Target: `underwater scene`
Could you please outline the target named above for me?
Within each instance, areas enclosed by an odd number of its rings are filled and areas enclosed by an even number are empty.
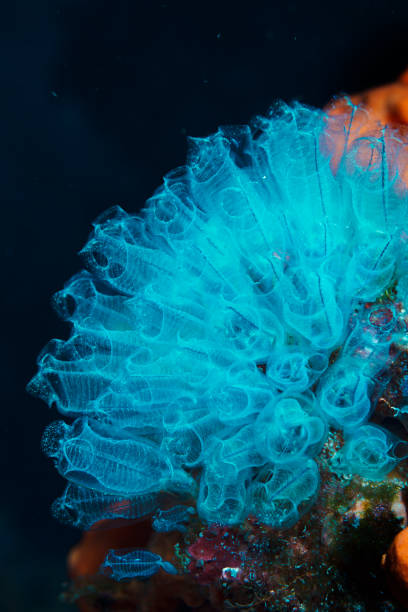
[[[4,429],[6,467],[8,498],[1,515],[4,609],[19,612],[100,611],[397,612],[408,610],[408,36],[408,6],[357,1],[337,8],[320,3],[243,2],[211,4],[176,2],[64,2],[32,8],[21,4],[13,18],[21,38],[5,33],[4,42],[20,51],[33,88],[33,111],[16,133],[14,166],[24,219],[14,207],[16,233],[4,238],[14,280],[9,306],[19,332],[6,330],[6,389],[15,382],[21,396]],[[27,102],[16,95],[15,124]],[[28,266],[22,283],[18,265]],[[19,335],[28,339],[23,356]],[[21,227],[18,247],[12,243]]]

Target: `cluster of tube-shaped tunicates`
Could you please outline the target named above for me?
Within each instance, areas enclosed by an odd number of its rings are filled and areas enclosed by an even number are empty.
[[[373,480],[383,478],[404,454],[390,433],[370,423],[373,389],[382,370],[390,363],[390,346],[401,334],[402,316],[384,296],[391,284],[405,300],[407,260],[405,255],[408,220],[405,189],[398,176],[396,159],[401,148],[390,129],[379,130],[371,136],[349,141],[355,108],[343,117],[329,118],[320,111],[298,106],[284,107],[250,126],[220,129],[213,137],[192,140],[188,164],[168,174],[139,216],[115,207],[96,220],[92,236],[81,253],[87,269],[74,276],[55,297],[55,308],[73,327],[68,341],[51,341],[38,358],[39,372],[29,386],[66,418],[50,426],[44,436],[43,447],[69,485],[54,505],[55,514],[85,528],[104,518],[136,518],[157,512],[155,521],[163,528],[170,499],[190,499],[202,520],[236,525],[250,514],[272,527],[289,528],[314,502],[320,489],[317,459],[331,428],[343,431],[345,443],[333,462],[335,472],[356,474]],[[158,567],[155,560],[139,560],[142,573]]]

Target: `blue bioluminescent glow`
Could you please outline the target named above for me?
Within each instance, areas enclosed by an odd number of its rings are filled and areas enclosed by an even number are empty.
[[[164,494],[194,503],[201,520],[236,525],[250,514],[272,527],[289,528],[311,507],[319,493],[319,469],[316,460],[332,429],[342,431],[345,442],[332,461],[333,471],[380,481],[407,453],[396,436],[368,421],[373,410],[372,393],[390,359],[390,346],[403,342],[405,328],[402,315],[385,296],[390,286],[406,301],[408,214],[407,191],[398,172],[398,156],[403,148],[392,130],[379,127],[375,134],[349,137],[354,114],[365,112],[350,106],[350,114],[339,118],[297,104],[278,108],[247,126],[220,129],[210,137],[192,139],[187,164],[170,173],[139,215],[114,207],[96,220],[92,235],[81,253],[86,269],[73,277],[55,297],[55,308],[73,326],[69,340],[51,340],[38,358],[39,371],[29,389],[57,408],[66,420],[51,424],[44,435],[43,447],[69,485],[54,505],[55,515],[85,528],[104,518],[140,518],[158,511]],[[160,561],[146,556],[108,560],[114,574],[147,576],[157,570]],[[169,516],[162,510],[154,517],[159,531],[183,527],[192,509],[181,506]]]
[[[177,574],[177,569],[170,563],[162,560],[160,556],[154,553],[144,550],[119,551],[111,550],[107,554],[100,572],[118,581],[136,577],[143,579],[149,578],[156,573],[161,568],[168,573],[173,574]]]

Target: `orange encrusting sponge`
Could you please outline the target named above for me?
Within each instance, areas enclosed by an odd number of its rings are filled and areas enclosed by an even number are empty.
[[[396,535],[387,553],[382,556],[382,565],[386,573],[389,587],[395,598],[408,610],[408,528],[405,528]]]
[[[381,86],[356,94],[350,95],[349,98],[354,105],[364,105],[369,112],[373,120],[389,126],[401,129],[404,125],[408,125],[408,68],[395,82]],[[344,110],[345,98],[339,98],[334,101],[333,107],[330,103],[327,109],[330,114],[338,108],[339,111]]]

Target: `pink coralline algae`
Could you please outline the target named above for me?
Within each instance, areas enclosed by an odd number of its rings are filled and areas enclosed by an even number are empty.
[[[218,579],[241,581],[244,575],[241,566],[245,558],[246,548],[245,542],[241,540],[234,534],[224,527],[212,524],[209,528],[202,531],[197,539],[192,543],[188,549],[188,553],[192,558],[187,570],[196,577],[197,581],[203,584],[210,584]]]

